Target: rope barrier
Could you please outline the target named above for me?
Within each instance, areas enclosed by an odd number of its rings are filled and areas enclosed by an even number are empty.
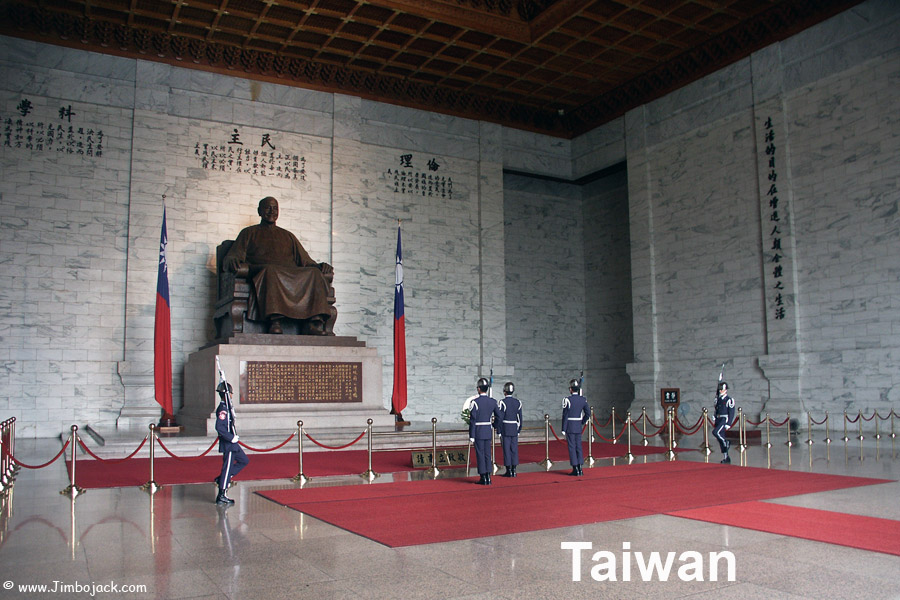
[[[46,467],[53,463],[61,457],[69,445],[70,441],[68,439],[60,451],[54,458],[47,462],[39,465],[29,465],[21,462],[12,455],[9,456],[15,463],[21,467],[29,469],[38,469]]]
[[[845,415],[845,420],[851,423],[855,423],[860,419],[861,415],[859,412],[856,418],[851,418]]]
[[[139,452],[146,442],[149,436],[145,436],[139,446],[130,454],[124,458],[116,459],[105,459],[92,452],[86,445],[82,439],[78,435],[77,440],[82,449],[89,455],[95,459],[104,462],[112,464],[120,463],[133,457]]]
[[[777,427],[783,426],[789,422],[789,417],[786,417],[784,421],[780,422],[776,422],[770,418],[768,421],[769,422],[774,426]]]
[[[815,425],[821,425],[826,423],[828,419],[827,415],[826,413],[826,417],[821,421],[817,421],[813,418],[810,416],[811,423]]]
[[[239,440],[239,445],[243,446],[248,449],[255,452],[264,453],[271,452],[280,449],[293,439],[295,433],[291,433],[283,442],[271,448],[267,449],[260,449],[250,446]]]
[[[860,413],[858,417],[858,418],[862,418],[863,421],[868,421],[866,422],[873,420],[877,415],[877,410],[875,413],[874,411],[872,417],[867,418]]]
[[[197,460],[205,456],[217,445],[218,439],[214,440],[210,446],[201,454],[197,456],[189,457],[181,457],[176,455],[168,449],[162,441],[162,440],[157,437],[156,440],[159,444],[162,449],[173,458],[184,461],[190,461]]]
[[[700,428],[703,422],[704,417],[702,415],[695,424],[687,428],[682,427],[679,423],[677,416],[674,420],[676,428],[678,431],[685,435],[691,435],[697,432]]]
[[[349,443],[341,446],[328,446],[319,442],[310,436],[308,432],[304,432],[304,435],[311,441],[318,446],[326,449],[333,450],[337,450],[347,448],[353,445],[362,439],[366,435],[367,431],[365,429],[358,437]]]

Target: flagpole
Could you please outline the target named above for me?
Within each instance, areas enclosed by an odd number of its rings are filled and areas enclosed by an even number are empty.
[[[157,287],[154,329],[154,382],[155,396],[163,411],[157,427],[158,431],[163,434],[180,433],[181,429],[174,416],[172,383],[171,321],[170,316],[170,300],[168,278],[167,243],[168,239],[166,217],[165,194],[162,194],[163,210],[163,218],[160,237]]]
[[[395,426],[410,425],[402,416],[402,411],[407,405],[407,379],[405,333],[405,317],[401,236],[401,227],[402,221],[398,219],[397,245],[395,259],[394,327],[394,365],[392,403],[391,413],[395,415]]]

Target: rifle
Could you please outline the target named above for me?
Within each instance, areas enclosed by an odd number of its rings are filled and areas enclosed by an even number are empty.
[[[227,381],[223,370],[220,364],[219,357],[216,356],[215,361],[219,379],[219,384],[216,390],[218,392],[222,395],[229,413],[229,424],[231,433],[237,435],[234,412],[233,413],[232,394],[233,388]]]

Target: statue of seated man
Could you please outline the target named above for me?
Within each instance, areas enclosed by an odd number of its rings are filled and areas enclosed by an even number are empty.
[[[326,335],[325,324],[331,312],[328,302],[328,285],[323,274],[334,273],[331,265],[314,261],[291,232],[276,226],[279,210],[278,202],[273,196],[261,199],[258,207],[261,223],[242,230],[223,260],[223,270],[245,275],[251,279],[253,289],[248,303],[247,318],[257,321],[267,321],[268,333],[283,334],[281,319],[288,318],[302,321],[301,334]]]

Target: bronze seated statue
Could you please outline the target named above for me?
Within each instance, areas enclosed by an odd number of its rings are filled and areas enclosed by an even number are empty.
[[[278,203],[274,198],[268,197],[260,201],[258,212],[262,219],[260,224],[244,228],[235,241],[227,240],[218,246],[216,255],[218,286],[214,317],[217,339],[229,338],[236,333],[256,333],[314,335],[334,335],[333,329],[337,315],[333,284],[333,270],[330,265],[313,261],[293,234],[275,225],[278,215]]]

